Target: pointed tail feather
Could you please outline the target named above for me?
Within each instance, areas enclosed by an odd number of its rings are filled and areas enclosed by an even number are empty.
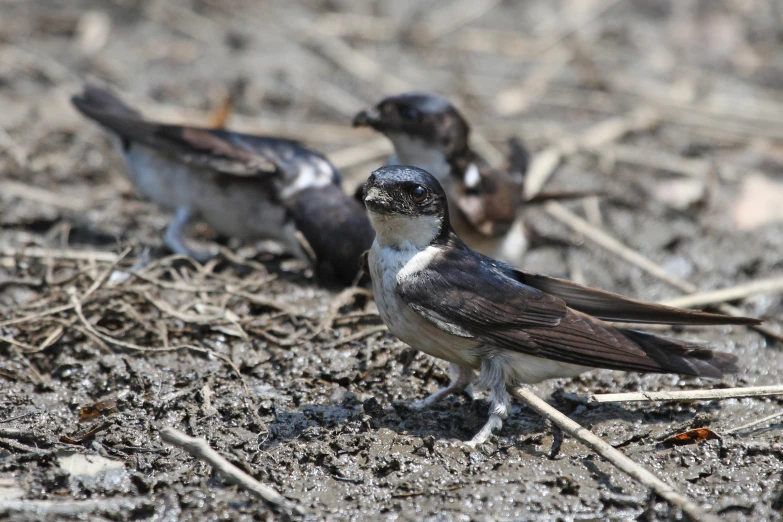
[[[77,109],[88,117],[95,119],[97,114],[111,114],[117,116],[121,116],[135,118],[141,118],[141,113],[127,105],[111,92],[106,89],[88,83],[81,94],[74,95],[71,99],[72,102]]]
[[[732,354],[712,350],[704,344],[663,337],[637,330],[617,328],[620,333],[640,348],[652,359],[660,365],[662,373],[675,373],[714,378],[719,378],[728,373],[736,373],[738,369],[738,358]]]
[[[588,287],[566,280],[539,274],[514,270],[514,278],[523,283],[563,299],[569,307],[598,318],[609,321],[661,324],[722,325],[722,324],[751,325],[761,324],[760,320],[753,318],[732,316],[675,308],[657,304],[639,301],[606,291]]]

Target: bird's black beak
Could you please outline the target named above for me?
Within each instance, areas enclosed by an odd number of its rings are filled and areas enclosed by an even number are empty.
[[[365,188],[363,202],[366,208],[373,212],[384,213],[388,212],[392,202],[388,194],[387,194],[378,188],[368,184]]]
[[[360,112],[354,117],[353,122],[353,127],[365,127],[369,126],[374,128],[382,121],[379,112],[375,109],[368,109]]]

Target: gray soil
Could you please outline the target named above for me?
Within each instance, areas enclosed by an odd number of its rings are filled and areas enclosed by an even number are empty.
[[[87,77],[106,81],[153,116],[201,124],[231,84],[246,80],[229,126],[296,137],[336,157],[374,137],[349,127],[350,114],[394,89],[389,78],[372,72],[362,78],[360,59],[334,60],[335,12],[380,16],[386,25],[340,16],[353,27],[339,37],[407,85],[446,94],[461,105],[478,131],[501,149],[506,136],[517,133],[534,152],[584,132],[592,125],[643,106],[657,110],[661,125],[623,137],[619,144],[646,152],[637,165],[584,150],[568,155],[546,189],[605,189],[600,206],[602,226],[619,240],[701,289],[716,289],[782,273],[783,226],[779,221],[746,232],[735,229],[730,213],[748,171],[783,182],[783,14],[779,2],[554,1],[501,2],[487,13],[427,44],[412,24],[446,3],[319,1],[292,3],[208,0],[178,1],[0,1],[0,341],[0,520],[277,520],[283,516],[214,474],[209,466],[160,441],[159,430],[170,425],[205,440],[237,466],[310,510],[312,520],[670,520],[683,515],[576,442],[518,403],[499,434],[475,451],[463,445],[486,421],[486,403],[463,396],[449,398],[430,411],[411,411],[406,405],[448,383],[443,363],[414,352],[379,328],[375,305],[362,293],[321,288],[303,268],[270,245],[228,245],[238,258],[223,257],[204,267],[165,254],[160,235],[169,217],[136,196],[104,134],[69,108],[68,98]],[[783,506],[783,437],[777,420],[727,436],[726,431],[782,410],[781,399],[763,398],[693,402],[586,404],[590,393],[778,384],[783,361],[780,345],[744,327],[657,330],[670,336],[702,340],[739,356],[742,369],[720,381],[602,371],[536,386],[540,396],[726,520],[778,520]],[[525,268],[567,278],[650,301],[677,296],[679,292],[570,231],[538,207],[524,213],[538,231],[573,244],[535,249],[525,259]],[[687,208],[673,209],[670,197],[655,198],[657,186],[686,178],[652,166],[657,153],[677,158],[675,169],[692,164],[707,165],[706,195]],[[783,311],[780,295],[734,303],[775,328]],[[524,85],[531,102],[512,116],[495,113],[500,92]],[[723,438],[667,448],[664,437],[706,425]],[[114,269],[109,261],[68,259],[62,248],[128,254]],[[377,164],[344,160],[348,188],[353,189]],[[477,29],[501,31],[502,49],[477,51]],[[56,256],[13,255],[10,248],[55,248]],[[198,228],[200,241],[216,240],[207,228]],[[587,206],[575,201],[568,207],[583,215]]]

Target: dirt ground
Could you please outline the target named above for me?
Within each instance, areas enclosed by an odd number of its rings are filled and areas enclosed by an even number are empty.
[[[601,202],[571,202],[566,206],[678,277],[708,291],[783,273],[783,8],[778,1],[573,0],[417,2],[189,0],[163,1],[1,0],[0,13],[0,518],[11,520],[274,520],[282,518],[245,491],[226,483],[207,465],[162,442],[158,431],[169,425],[205,439],[234,464],[310,510],[312,520],[671,520],[683,515],[569,437],[562,441],[550,425],[518,403],[500,433],[477,451],[457,442],[469,439],[486,420],[486,402],[453,396],[429,412],[411,411],[406,405],[448,383],[443,363],[413,352],[382,330],[374,305],[363,292],[320,288],[304,268],[271,245],[226,244],[220,258],[204,266],[166,254],[160,234],[170,217],[137,197],[105,135],[71,109],[68,99],[89,77],[107,83],[154,118],[205,124],[228,90],[240,84],[230,128],[291,136],[331,155],[352,191],[388,153],[388,143],[349,125],[352,114],[391,93],[407,89],[439,91],[461,106],[477,131],[480,150],[502,149],[506,136],[518,134],[538,157],[558,153],[561,161],[546,189],[606,189]],[[664,329],[662,333],[705,341],[739,356],[742,370],[720,381],[602,371],[536,386],[542,397],[725,520],[780,520],[783,507],[783,440],[780,419],[728,435],[727,431],[780,411],[782,399],[762,398],[693,402],[586,404],[591,393],[779,384],[783,345],[743,327]],[[682,294],[566,227],[541,208],[530,207],[524,218],[541,233],[569,241],[573,246],[538,248],[526,256],[525,267],[650,301]],[[752,297],[733,303],[779,331],[783,302],[779,295]],[[602,141],[593,141],[596,126],[644,110],[657,122]],[[664,437],[705,424],[723,439],[667,448]],[[199,228],[201,241],[215,240],[208,228]]]

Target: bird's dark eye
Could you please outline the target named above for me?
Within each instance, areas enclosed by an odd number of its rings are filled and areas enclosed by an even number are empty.
[[[420,117],[420,113],[418,109],[408,106],[403,106],[400,110],[400,115],[404,120],[409,121],[418,121]]]
[[[420,186],[416,186],[410,191],[411,198],[415,203],[421,202],[425,199],[427,195],[427,191],[424,187]]]

